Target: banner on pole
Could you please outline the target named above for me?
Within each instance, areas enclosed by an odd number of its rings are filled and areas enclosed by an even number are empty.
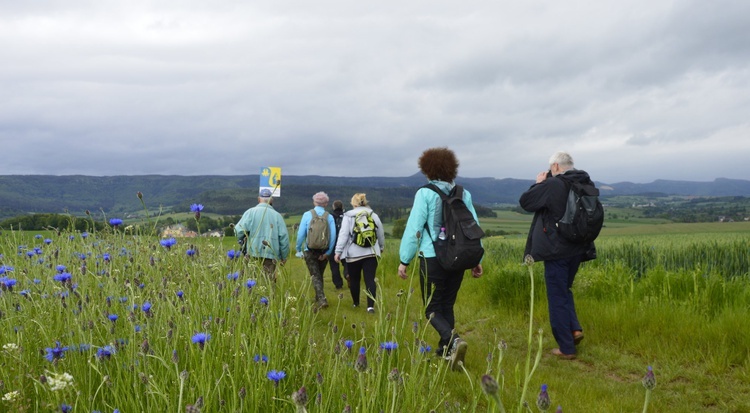
[[[273,197],[280,197],[281,185],[281,167],[275,167],[268,166],[260,168],[260,173],[259,194],[263,189],[267,189],[271,191]]]

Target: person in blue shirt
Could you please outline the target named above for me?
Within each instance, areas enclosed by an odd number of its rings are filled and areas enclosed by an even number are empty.
[[[247,210],[234,228],[235,233],[242,248],[243,255],[257,259],[262,266],[264,274],[275,281],[276,277],[275,272],[277,263],[285,264],[290,251],[290,244],[288,232],[284,218],[272,206],[272,192],[265,188],[260,191],[258,199],[258,205]]]
[[[315,292],[315,302],[313,308],[315,311],[327,308],[328,305],[323,286],[323,277],[329,258],[333,252],[336,240],[335,237],[336,231],[335,222],[333,216],[326,211],[329,200],[328,195],[324,192],[319,192],[312,196],[314,208],[304,213],[301,219],[298,230],[296,246],[297,256],[304,257],[307,266],[311,276],[312,285]],[[328,224],[329,230],[327,238],[328,244],[327,248],[316,249],[309,247],[309,239],[307,241],[308,229],[311,222],[313,212],[318,216],[326,216]]]
[[[439,233],[442,226],[442,200],[435,191],[423,187],[416,192],[413,204],[400,245],[400,264],[398,270],[399,275],[403,280],[408,278],[407,267],[416,256],[419,261],[419,270],[422,298],[425,305],[425,315],[440,337],[436,351],[438,355],[448,359],[453,370],[460,370],[469,344],[460,337],[455,329],[454,307],[464,276],[464,270],[448,271],[442,268],[438,261],[433,244]],[[444,147],[426,149],[419,159],[419,168],[429,181],[446,194],[454,187],[459,163],[453,151]],[[463,201],[478,223],[477,217],[469,191],[463,190]],[[470,271],[474,278],[482,277],[483,265],[479,264]]]

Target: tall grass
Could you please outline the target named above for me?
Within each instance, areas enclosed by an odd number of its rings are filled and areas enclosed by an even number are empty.
[[[330,309],[312,312],[313,292],[302,260],[291,260],[282,268],[276,283],[265,280],[256,264],[236,257],[234,239],[178,239],[177,244],[165,249],[158,239],[109,230],[83,237],[78,233],[35,233],[3,232],[0,238],[0,397],[0,412],[60,411],[63,403],[83,412],[192,411],[296,411],[301,400],[290,396],[304,387],[309,400],[304,408],[311,412],[427,412],[486,411],[494,406],[479,384],[483,374],[497,379],[501,399],[509,405],[534,406],[530,390],[548,383],[553,408],[561,403],[566,411],[638,411],[643,405],[641,378],[646,365],[653,365],[660,382],[649,401],[652,411],[691,411],[708,406],[716,411],[742,411],[749,403],[721,388],[728,383],[747,392],[750,290],[739,253],[745,245],[741,239],[705,240],[706,245],[726,246],[730,252],[714,249],[677,268],[663,262],[665,256],[683,257],[701,246],[700,241],[652,244],[659,252],[638,261],[639,272],[634,270],[636,252],[650,241],[601,240],[598,260],[582,266],[575,288],[580,317],[586,328],[587,340],[574,363],[536,356],[543,346],[552,346],[548,333],[529,340],[529,331],[548,330],[543,283],[537,282],[532,292],[529,271],[542,273],[541,264],[522,266],[522,240],[488,239],[484,278],[465,280],[457,307],[457,326],[471,346],[463,373],[455,373],[429,350],[438,338],[425,319],[416,276],[404,281],[397,278],[397,242],[389,240],[378,268],[377,314],[372,315],[352,307],[348,292],[340,293],[326,283]],[[71,275],[71,282],[55,281],[59,264]],[[63,357],[46,360],[58,344],[68,348]],[[74,379],[67,385],[52,386],[66,373]],[[524,365],[534,356],[533,369]],[[698,363],[694,371],[683,366]]]

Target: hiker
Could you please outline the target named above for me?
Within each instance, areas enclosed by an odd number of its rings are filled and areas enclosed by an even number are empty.
[[[335,260],[335,256],[332,254],[329,258],[330,269],[332,276],[332,281],[336,289],[339,290],[343,288],[343,283],[341,267],[343,267],[344,278],[349,279],[345,260],[341,260],[340,263]],[[337,239],[340,232],[341,224],[343,220],[344,212],[342,200],[335,200],[333,203],[333,208],[331,212],[334,218],[336,231],[333,239]]]
[[[433,243],[437,238],[443,225],[442,205],[441,198],[434,190],[424,187],[417,190],[401,242],[399,254],[400,262],[398,273],[403,280],[408,278],[407,267],[418,253],[420,282],[423,301],[425,305],[425,315],[440,337],[436,351],[439,356],[447,358],[451,363],[451,368],[458,369],[463,362],[468,345],[455,331],[454,307],[464,276],[464,270],[446,271],[438,261]],[[418,161],[419,168],[429,181],[447,195],[455,185],[459,163],[453,151],[444,147],[425,149]],[[463,201],[476,221],[476,215],[469,191],[463,191]],[[479,264],[470,270],[473,277],[478,279],[482,274],[482,266]]]
[[[571,289],[580,263],[595,258],[595,248],[593,243],[578,244],[567,241],[561,237],[556,224],[565,213],[569,190],[566,180],[584,183],[590,182],[590,177],[585,171],[575,169],[572,157],[566,152],[557,152],[549,158],[549,170],[538,173],[534,184],[520,196],[519,204],[523,209],[534,214],[527,239],[524,256],[530,255],[535,261],[544,261],[544,272],[547,294],[549,315],[552,333],[559,347],[552,350],[552,354],[563,359],[574,359],[576,355],[576,346],[584,337],[576,312],[573,294]]]
[[[290,250],[290,245],[288,231],[284,219],[272,206],[272,193],[269,189],[265,188],[260,191],[258,198],[258,205],[247,210],[234,228],[238,241],[242,245],[241,249],[244,256],[257,260],[262,266],[264,275],[275,281],[276,277],[276,266],[277,262],[283,265],[286,261]]]
[[[333,216],[326,211],[329,200],[328,195],[324,192],[319,192],[312,196],[314,208],[303,214],[299,226],[296,245],[297,256],[303,256],[311,277],[312,286],[315,292],[315,302],[313,306],[314,311],[327,308],[328,304],[323,287],[323,276],[329,257],[332,253],[335,245],[334,233],[335,235],[335,224]]]
[[[345,213],[340,232],[335,249],[335,262],[346,260],[349,278],[349,286],[354,308],[359,307],[360,302],[361,282],[362,274],[364,278],[366,294],[367,308],[367,313],[375,313],[375,308],[376,286],[375,277],[379,259],[384,249],[385,238],[381,221],[377,214],[373,212],[368,204],[365,193],[357,193],[352,197],[351,202],[353,209]]]

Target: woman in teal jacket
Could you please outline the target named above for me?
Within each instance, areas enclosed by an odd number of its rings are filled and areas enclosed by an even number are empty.
[[[408,278],[407,267],[419,252],[420,282],[423,300],[426,305],[425,315],[440,337],[437,350],[437,354],[450,360],[452,369],[459,369],[463,361],[468,345],[455,331],[454,305],[464,276],[464,270],[448,271],[442,268],[437,260],[433,243],[442,228],[442,202],[440,196],[429,188],[420,188],[415,195],[414,201],[400,245],[400,258],[399,275],[403,280]],[[454,186],[459,164],[454,152],[446,148],[432,148],[423,152],[419,160],[420,170],[430,181],[447,195]],[[462,200],[477,220],[470,193],[464,189]],[[471,270],[473,277],[477,278],[482,275],[482,266],[480,264]]]

